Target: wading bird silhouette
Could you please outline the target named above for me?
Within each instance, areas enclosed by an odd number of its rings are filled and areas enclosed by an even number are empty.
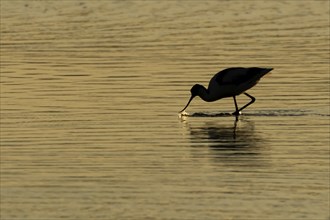
[[[238,116],[240,112],[254,102],[256,99],[252,96],[245,92],[247,90],[251,88],[256,85],[261,78],[266,74],[270,72],[274,68],[266,68],[252,67],[248,68],[238,67],[234,67],[225,69],[219,72],[212,77],[210,81],[207,89],[203,86],[199,84],[195,84],[191,89],[191,96],[187,104],[182,111],[178,112],[181,113],[187,108],[194,97],[199,96],[203,100],[207,102],[212,102],[220,99],[229,97],[233,97],[236,111],[231,114]],[[251,99],[251,101],[239,109],[235,97],[243,93]]]

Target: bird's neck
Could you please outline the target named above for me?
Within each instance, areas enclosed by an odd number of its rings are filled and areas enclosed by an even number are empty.
[[[209,92],[205,87],[201,87],[199,90],[199,93],[198,94],[201,99],[207,102],[214,101]]]

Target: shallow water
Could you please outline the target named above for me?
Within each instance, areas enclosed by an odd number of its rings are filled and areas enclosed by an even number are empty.
[[[1,1],[1,219],[239,219],[329,219],[329,1],[160,1]],[[271,67],[275,69],[248,92],[258,99],[237,119],[229,114],[234,110],[234,101],[230,98],[207,104],[196,97],[186,111],[191,115],[179,118],[178,113],[188,101],[190,87],[196,83],[207,85],[212,75],[222,69],[233,66],[250,66]],[[238,96],[240,107],[249,101],[246,96]]]

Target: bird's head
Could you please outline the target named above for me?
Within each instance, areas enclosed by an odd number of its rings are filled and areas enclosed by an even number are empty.
[[[187,104],[184,108],[184,109],[179,112],[180,113],[182,112],[187,108],[194,97],[198,96],[200,91],[203,87],[202,85],[196,84],[191,88],[190,92],[191,90],[191,96]]]
[[[196,84],[191,88],[190,92],[191,90],[191,96],[194,97],[199,95],[199,91],[203,88],[203,86],[199,84]]]

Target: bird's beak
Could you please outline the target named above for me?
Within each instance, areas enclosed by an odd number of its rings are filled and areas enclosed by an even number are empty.
[[[184,109],[179,112],[180,113],[181,113],[187,108],[194,97],[195,96],[191,96],[187,104],[184,108]]]

